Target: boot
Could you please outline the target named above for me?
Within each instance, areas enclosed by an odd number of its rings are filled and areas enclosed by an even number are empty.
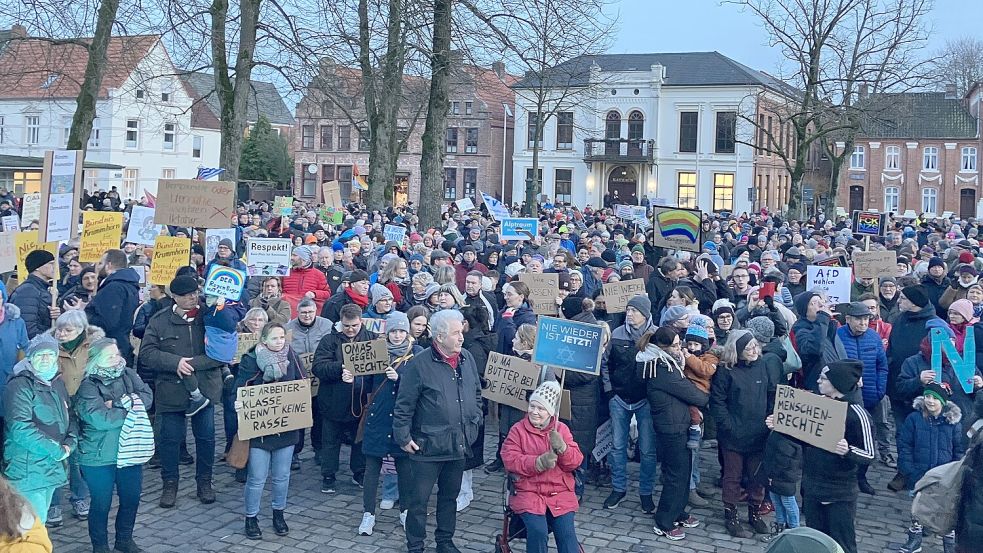
[[[178,481],[174,480],[168,480],[163,482],[163,487],[159,505],[162,508],[173,508],[176,503],[176,497],[178,489]]]
[[[868,481],[866,476],[869,465],[864,465],[858,470],[857,477],[858,487],[860,492],[869,495],[877,495],[874,489]]]
[[[727,531],[732,537],[741,538],[750,538],[754,535],[746,529],[744,525],[740,521],[736,505],[725,504],[725,526]]]
[[[888,489],[894,492],[898,492],[906,488],[906,480],[903,474],[902,475],[899,471],[888,485]]]
[[[284,518],[284,511],[274,509],[272,520],[275,533],[279,536],[284,536],[288,535],[289,529]]]
[[[759,513],[760,504],[748,504],[748,522],[755,534],[770,534],[770,529],[768,525]]]
[[[922,551],[922,532],[919,530],[908,529],[907,536],[907,541],[898,551],[898,553],[918,553]]]
[[[212,486],[211,480],[207,479],[202,479],[197,482],[197,496],[202,504],[212,504],[217,500]]]
[[[257,517],[245,517],[245,531],[247,538],[254,540],[262,539],[262,533],[259,526]]]

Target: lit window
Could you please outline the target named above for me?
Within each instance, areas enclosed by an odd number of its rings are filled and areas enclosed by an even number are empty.
[[[961,150],[961,163],[960,165],[961,171],[975,171],[977,166],[977,149],[974,147],[963,147]]]
[[[679,208],[696,208],[697,194],[697,181],[695,172],[680,172],[677,176],[678,185],[677,202]]]
[[[899,188],[895,187],[886,187],[884,190],[884,211],[888,213],[897,213],[899,210]]]
[[[860,145],[854,147],[854,150],[850,158],[850,169],[864,169],[865,165],[865,150],[864,146],[858,146]]]
[[[714,173],[713,201],[713,209],[715,212],[722,211],[733,211],[734,177],[734,173]]]
[[[900,169],[900,158],[901,148],[898,146],[887,146],[885,150],[885,169],[892,170],[896,170]]]
[[[936,171],[938,170],[938,147],[925,147],[923,151],[923,170]]]
[[[926,188],[922,190],[922,207],[921,211],[925,213],[937,213],[936,209],[937,207],[937,190],[933,188]]]

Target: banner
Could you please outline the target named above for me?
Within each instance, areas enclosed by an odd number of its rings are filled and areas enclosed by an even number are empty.
[[[537,364],[555,367],[596,375],[600,374],[600,363],[603,350],[602,345],[603,327],[599,325],[584,323],[549,317],[540,317],[538,321],[537,332],[532,361]]]
[[[809,265],[807,271],[806,290],[825,293],[827,301],[830,305],[849,302],[852,279],[852,270],[847,267],[829,267]]]
[[[700,253],[702,248],[702,211],[698,209],[688,209],[653,206],[654,246]]]
[[[460,211],[465,212],[475,209],[475,206],[473,202],[470,198],[463,198],[454,202]]]
[[[781,433],[834,453],[839,440],[844,438],[848,403],[780,384],[777,388],[773,418],[774,430]]]
[[[631,212],[632,210],[631,219],[637,223],[641,223],[647,219],[647,208],[644,206],[631,206]]]
[[[167,285],[175,278],[176,272],[179,268],[189,265],[190,261],[191,239],[182,237],[158,236],[155,243],[152,255],[150,271],[148,279],[150,284]]]
[[[207,229],[205,233],[205,264],[209,263],[216,256],[219,243],[224,239],[229,239],[233,245],[233,250],[235,253],[236,241],[236,228],[229,228],[227,229]]]
[[[853,269],[857,278],[878,278],[881,276],[891,275],[895,274],[897,265],[897,253],[889,250],[887,251],[858,251],[853,254]]]
[[[238,437],[243,440],[313,427],[310,384],[308,380],[297,380],[242,387],[237,390],[236,411],[238,423]]]
[[[495,219],[500,221],[507,218],[512,217],[507,207],[500,201],[485,192],[481,192],[482,199],[487,208],[490,215]]]
[[[558,285],[558,273],[544,273],[540,274],[526,273],[519,273],[518,280],[528,285],[530,292],[529,296],[527,300],[530,306],[537,315],[552,315],[554,316],[558,314],[558,306],[555,300],[559,294]]]
[[[483,398],[524,411],[528,410],[528,396],[538,385],[540,370],[535,364],[517,357],[509,356],[493,351],[489,353],[483,376],[487,382],[481,392]]]
[[[119,249],[123,225],[123,213],[117,212],[86,211],[82,213],[83,225],[79,253],[79,262],[86,263],[99,261],[102,256],[108,249]]]
[[[155,207],[155,223],[181,227],[216,228],[229,228],[232,224],[232,218],[235,213],[234,203],[236,191],[235,183],[227,181],[208,181],[189,179],[160,179],[158,183],[158,195]]]
[[[322,203],[326,206],[336,208],[341,208],[343,205],[340,190],[340,184],[336,179],[331,181],[326,181],[322,183]]]
[[[83,151],[56,150],[45,152],[41,184],[39,231],[39,240],[46,242],[57,241],[55,242],[67,241],[77,236],[77,226],[81,188],[83,156]]]
[[[641,279],[633,279],[629,280],[603,284],[603,294],[608,313],[620,313],[625,312],[628,302],[637,295],[646,295],[645,282]]]
[[[887,214],[878,212],[854,210],[852,214],[852,232],[856,234],[870,236],[885,236],[887,228]]]
[[[246,258],[247,272],[249,276],[286,276],[290,274],[292,246],[291,240],[286,238],[249,238],[246,245]]]
[[[236,301],[240,298],[245,281],[245,274],[241,271],[228,267],[215,264],[208,273],[203,292],[205,295],[216,296]]]
[[[401,247],[403,244],[407,231],[406,227],[399,225],[392,225],[386,224],[384,228],[384,236],[386,242],[392,241],[397,243]]]
[[[154,245],[156,239],[160,234],[163,229],[163,225],[155,224],[155,209],[150,207],[138,206],[133,206],[124,242],[150,246]]]
[[[631,220],[633,216],[632,213],[632,206],[628,205],[619,204],[614,206],[614,212],[615,216],[621,219],[627,220]]]
[[[17,264],[18,282],[23,283],[26,279],[28,275],[26,267],[26,256],[33,251],[41,249],[48,251],[54,255],[56,262],[55,278],[58,279],[58,262],[57,264],[59,243],[54,241],[41,244],[38,242],[39,230],[17,232],[15,236],[15,244],[17,259]]]
[[[342,344],[342,352],[344,368],[349,370],[356,376],[363,376],[375,374],[383,374],[389,365],[389,355],[385,338],[361,342],[350,342]]]
[[[538,219],[532,218],[504,218],[500,220],[501,224],[500,240],[532,240],[538,233]]]

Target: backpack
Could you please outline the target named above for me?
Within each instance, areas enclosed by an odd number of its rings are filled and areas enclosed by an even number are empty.
[[[954,530],[958,516],[958,511],[961,501],[962,485],[966,470],[964,463],[965,457],[960,460],[941,465],[930,470],[916,483],[914,490],[916,494],[913,501],[911,509],[912,517],[918,520],[921,525],[935,533],[944,535]]]

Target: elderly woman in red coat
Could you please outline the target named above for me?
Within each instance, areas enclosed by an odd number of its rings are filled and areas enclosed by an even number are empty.
[[[552,380],[542,384],[530,397],[527,416],[512,427],[502,448],[501,454],[505,469],[515,477],[515,493],[510,499],[510,507],[521,518],[527,529],[527,553],[547,553],[549,527],[551,527],[557,544],[558,553],[579,553],[579,546],[574,527],[574,514],[579,506],[574,490],[574,472],[582,463],[583,455],[566,424],[554,420],[560,400],[561,392],[560,385]]]

